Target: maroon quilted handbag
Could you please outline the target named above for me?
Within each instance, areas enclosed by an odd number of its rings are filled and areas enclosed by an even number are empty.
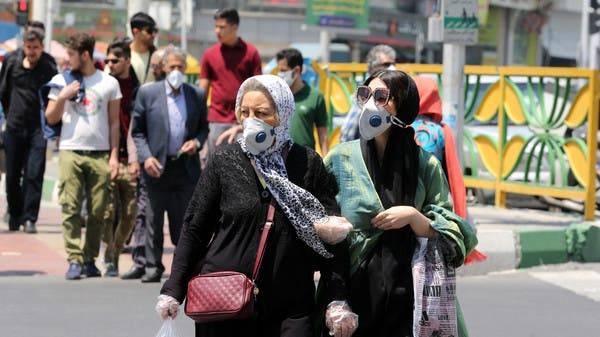
[[[254,302],[258,291],[255,282],[262,260],[268,235],[273,221],[274,211],[274,199],[272,199],[268,210],[266,222],[262,232],[253,270],[252,279],[248,278],[245,274],[233,271],[222,271],[199,275],[191,279],[188,284],[185,314],[198,323],[248,318],[254,314]]]

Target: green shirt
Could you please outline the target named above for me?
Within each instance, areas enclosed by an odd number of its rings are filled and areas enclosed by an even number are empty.
[[[314,127],[325,127],[327,124],[327,116],[324,98],[322,94],[317,90],[311,87],[304,81],[304,86],[301,90],[294,94],[295,106],[295,112],[290,122],[290,135],[292,140],[297,144],[309,147],[315,149],[315,142],[313,130]]]

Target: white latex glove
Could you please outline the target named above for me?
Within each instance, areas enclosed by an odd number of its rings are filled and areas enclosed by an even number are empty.
[[[169,317],[174,319],[177,315],[179,306],[179,302],[174,298],[168,295],[161,294],[157,297],[158,301],[155,307],[156,311],[163,320],[165,320]]]
[[[354,333],[358,326],[358,315],[352,312],[346,301],[332,301],[328,306],[325,316],[326,320],[326,324],[329,329],[329,335],[337,337],[349,337]]]
[[[317,234],[322,240],[329,244],[336,244],[344,240],[348,234],[353,228],[352,224],[348,222],[345,217],[329,216],[315,222],[314,227]]]

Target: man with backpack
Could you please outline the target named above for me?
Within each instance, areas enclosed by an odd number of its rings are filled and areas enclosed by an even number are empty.
[[[0,72],[0,98],[6,117],[6,130],[4,134],[4,141],[6,160],[6,190],[9,219],[9,231],[17,231],[22,224],[26,233],[37,233],[36,226],[41,198],[46,159],[46,140],[41,129],[40,120],[40,104],[37,91],[57,73],[56,64],[53,57],[43,51],[44,31],[42,26],[30,24],[23,35],[23,47],[7,55]]]
[[[119,117],[120,101],[122,96],[117,79],[99,70],[94,67],[93,54],[95,42],[94,38],[84,33],[78,33],[68,38],[66,45],[72,73],[79,73],[82,79],[69,82],[64,73],[53,77],[50,83],[63,88],[52,88],[47,96],[49,100],[45,113],[48,124],[53,125],[61,124],[59,151],[59,201],[62,207],[62,228],[69,267],[65,277],[70,280],[80,279],[82,275],[89,277],[97,277],[102,275],[94,263],[99,251],[105,213],[109,199],[110,180],[116,178],[119,167],[119,148],[120,128]],[[88,214],[86,223],[85,244],[81,249],[81,230],[84,220],[81,215],[82,202],[88,191]]]

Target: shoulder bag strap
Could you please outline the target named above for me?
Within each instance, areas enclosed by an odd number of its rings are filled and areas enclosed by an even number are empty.
[[[272,198],[269,206],[267,214],[267,218],[262,231],[257,253],[253,269],[252,280],[256,280],[261,265],[265,250],[268,236],[273,223],[273,219],[275,210],[275,200],[276,199]]]
[[[271,197],[266,219],[265,224],[262,231],[257,253],[253,269],[252,280],[256,280],[262,261],[264,253],[266,246],[267,240],[273,221],[274,214],[276,201],[274,197]],[[285,162],[286,159],[289,152],[289,147],[287,146],[283,148],[282,155]],[[259,172],[257,170],[253,160],[250,161],[259,178],[262,179]],[[263,182],[261,179],[261,184]]]

